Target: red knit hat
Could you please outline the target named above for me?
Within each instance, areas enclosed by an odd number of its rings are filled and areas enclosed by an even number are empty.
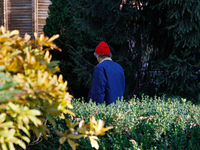
[[[110,55],[111,54],[110,51],[109,46],[106,44],[108,43],[106,43],[102,41],[101,41],[97,47],[96,46],[95,53],[102,55]]]

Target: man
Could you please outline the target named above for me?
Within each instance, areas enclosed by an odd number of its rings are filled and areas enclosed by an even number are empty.
[[[106,103],[106,105],[113,103],[116,103],[117,99],[121,100],[122,97],[125,89],[125,80],[123,68],[117,63],[112,61],[111,57],[111,53],[109,47],[104,41],[100,42],[98,46],[96,47],[94,55],[95,55],[99,63],[99,64],[95,66],[93,76],[93,80],[88,97],[88,101],[91,99],[98,104]]]

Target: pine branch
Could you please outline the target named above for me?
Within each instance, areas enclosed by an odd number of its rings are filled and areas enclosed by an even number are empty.
[[[70,47],[72,51],[79,55],[81,58],[83,60],[88,64],[93,67],[94,67],[96,66],[92,64],[88,61],[78,52],[70,45],[66,44],[66,46]]]

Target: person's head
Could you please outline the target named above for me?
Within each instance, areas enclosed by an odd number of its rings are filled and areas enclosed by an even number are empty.
[[[100,62],[102,62],[100,61],[107,57],[110,57],[111,59],[112,55],[109,48],[108,44],[103,41],[101,41],[96,48],[94,53],[94,57],[95,55],[97,59],[99,63]]]

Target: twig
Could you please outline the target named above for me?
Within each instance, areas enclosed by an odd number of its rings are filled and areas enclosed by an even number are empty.
[[[27,147],[31,145],[35,145],[36,142],[39,143],[43,140],[39,138],[42,136],[42,133],[40,133],[38,138],[34,141],[33,142],[28,144]],[[44,123],[46,126],[47,120],[47,118]],[[22,148],[18,150],[24,150]]]

